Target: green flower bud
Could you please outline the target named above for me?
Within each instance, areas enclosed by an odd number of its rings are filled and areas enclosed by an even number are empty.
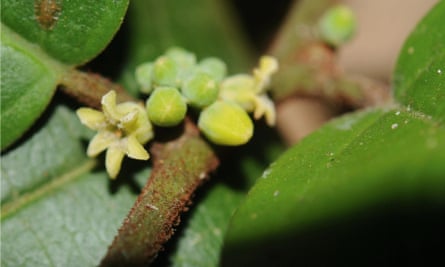
[[[232,146],[241,145],[247,143],[253,135],[253,123],[246,111],[236,104],[232,102],[224,101],[217,101],[202,111],[198,121],[198,127],[208,139],[217,144]]]
[[[216,81],[212,77],[205,73],[200,72],[196,72],[194,75],[185,81],[181,89],[183,94],[191,105],[200,108],[202,108],[211,104],[217,99],[218,95],[218,85]]]
[[[322,39],[326,42],[333,46],[338,46],[345,43],[347,41],[352,37],[356,29],[356,20],[354,14],[351,9],[346,6],[342,5],[338,5],[334,7],[329,9],[322,17],[320,21],[318,26],[320,33]]]
[[[149,94],[152,90],[153,68],[153,64],[151,63],[143,63],[137,67],[135,73],[135,77],[137,82],[140,86],[140,90],[142,93]]]
[[[186,114],[187,108],[186,102],[182,96],[176,88],[172,87],[157,87],[147,100],[146,105],[148,116],[151,122],[156,125],[165,127],[174,126],[180,123],[184,118]]]
[[[206,58],[199,63],[199,69],[204,72],[208,74],[214,79],[217,81],[221,81],[227,74],[227,67],[225,63],[221,60],[218,58],[212,57],[208,57],[210,58]]]
[[[176,62],[170,57],[162,56],[157,59],[154,64],[153,69],[153,82],[158,86],[177,86],[178,80],[179,68]]]
[[[196,64],[196,55],[184,49],[179,47],[171,47],[166,51],[165,55],[173,60],[177,63],[178,67],[182,69],[187,68],[189,69],[194,67]]]

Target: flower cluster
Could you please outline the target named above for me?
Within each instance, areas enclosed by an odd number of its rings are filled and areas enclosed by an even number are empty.
[[[275,106],[267,94],[271,76],[278,68],[278,64],[275,58],[268,56],[261,57],[258,67],[254,69],[252,74],[242,74],[227,76],[227,66],[222,60],[212,57],[206,58],[198,62],[195,55],[181,48],[174,47],[152,62],[143,63],[136,68],[135,77],[143,94],[149,94],[145,107],[138,104],[129,102],[116,104],[116,94],[113,90],[102,97],[102,112],[87,108],[80,108],[77,113],[82,123],[88,127],[98,132],[89,144],[87,155],[94,157],[106,149],[106,168],[111,178],[115,178],[119,171],[124,154],[133,159],[147,160],[149,156],[143,145],[154,137],[152,124],[163,127],[168,127],[177,125],[183,121],[189,107],[200,111],[198,121],[198,126],[201,131],[208,139],[216,144],[234,146],[247,143],[253,135],[253,123],[248,113],[252,112],[255,119],[265,118],[268,125],[273,126],[275,122]]]

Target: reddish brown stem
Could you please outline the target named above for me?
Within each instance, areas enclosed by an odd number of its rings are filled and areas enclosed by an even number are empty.
[[[130,95],[119,85],[95,73],[87,73],[74,69],[65,74],[60,83],[62,91],[76,99],[80,102],[88,106],[99,109],[101,108],[101,97],[111,90],[115,90],[117,93],[118,102],[133,101],[139,101]]]
[[[152,153],[154,157],[154,166],[149,180],[123,224],[109,249],[100,266],[146,266],[157,254],[161,249],[163,244],[170,238],[174,231],[173,227],[179,223],[179,216],[191,202],[191,196],[197,187],[202,183],[209,173],[217,167],[218,160],[209,145],[201,139],[196,128],[191,122],[186,121],[184,134],[175,140],[162,144],[158,143],[152,146]]]

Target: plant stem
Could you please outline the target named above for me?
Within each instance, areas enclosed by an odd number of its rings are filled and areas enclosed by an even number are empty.
[[[208,174],[218,166],[218,160],[209,145],[200,138],[198,130],[190,121],[186,120],[184,132],[179,138],[163,144],[157,143],[151,148],[154,156],[154,166],[150,177],[142,192],[125,220],[102,262],[100,266],[145,266],[154,259],[164,243],[170,238],[174,231],[173,227],[179,223],[179,214],[186,210],[191,201],[191,196],[197,187],[204,181]]]
[[[272,84],[273,88],[272,93],[277,102],[278,118],[278,128],[282,136],[288,144],[293,144],[331,118],[339,114],[343,110],[361,108],[369,106],[382,105],[392,100],[388,87],[376,81],[363,77],[345,75],[336,63],[336,49],[327,45],[321,41],[317,35],[317,26],[319,19],[327,9],[337,2],[330,0],[311,1],[307,0],[295,1],[286,20],[267,53],[277,57],[280,63],[280,68],[273,78]],[[311,109],[310,113],[304,112]],[[293,112],[293,114],[283,114]]]
[[[123,87],[95,73],[87,73],[74,69],[66,73],[60,83],[62,91],[76,99],[80,102],[91,107],[99,109],[101,108],[101,97],[111,90],[115,90],[117,93],[118,102],[131,101],[138,101],[126,92]]]

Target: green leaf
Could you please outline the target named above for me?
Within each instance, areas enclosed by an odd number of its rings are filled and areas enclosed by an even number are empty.
[[[110,194],[107,175],[102,172],[93,174],[75,175],[66,182],[45,192],[45,197],[35,201],[20,209],[12,216],[2,217],[1,233],[2,237],[2,243],[7,245],[2,246],[2,255],[1,262],[2,266],[98,266],[101,257],[105,252],[122,220],[135,200],[135,195],[127,188],[123,188],[116,194]]]
[[[442,122],[445,121],[445,90],[445,33],[442,26],[445,12],[445,2],[440,0],[434,8],[429,12],[417,26],[406,41],[402,48],[397,62],[393,81],[395,89],[395,95],[398,101],[414,109],[425,113],[434,116]]]
[[[83,137],[91,136],[91,132],[85,130],[73,112],[63,105],[52,105],[46,114],[50,117],[43,117],[38,124],[39,128],[20,146],[2,155],[1,176],[2,215],[1,220],[1,230],[2,242],[9,245],[2,247],[1,266],[96,266],[105,252],[119,226],[137,196],[131,187],[111,185],[104,171],[91,172],[96,162],[86,157]],[[148,177],[146,171],[142,177]]]
[[[371,260],[380,251],[385,249],[385,243],[379,245],[377,240],[384,240],[386,235],[369,221],[389,230],[389,239],[403,239],[399,226],[404,223],[396,214],[406,217],[405,211],[413,212],[413,218],[424,220],[421,228],[410,229],[408,235],[412,235],[414,242],[420,242],[416,237],[425,238],[424,233],[432,239],[436,237],[427,230],[433,226],[437,213],[422,215],[423,211],[435,208],[439,211],[445,207],[445,164],[445,129],[426,116],[400,109],[386,110],[375,109],[349,115],[331,122],[288,151],[267,169],[249,193],[245,202],[240,206],[232,220],[226,240],[223,261],[226,266],[266,266],[279,263],[297,265],[326,261],[333,258],[322,258],[329,255],[340,261],[328,263],[336,265],[348,260]],[[394,226],[386,224],[389,217],[385,217],[378,223],[381,209],[393,207]],[[359,224],[346,224],[358,218],[367,218]],[[334,254],[322,254],[331,250],[334,245],[337,249]],[[370,235],[363,237],[363,233],[368,231]],[[323,243],[328,236],[333,238]]]
[[[56,178],[66,172],[71,170],[84,163],[88,160],[85,153],[85,148],[79,138],[83,136],[81,129],[83,129],[78,119],[64,106],[58,107],[52,107],[48,112],[54,113],[46,123],[42,118],[44,124],[46,125],[20,146],[2,156],[1,175],[2,173],[1,186],[1,197],[2,205],[9,201],[13,201],[18,198],[24,193],[30,191],[51,180]]]
[[[1,127],[1,145],[2,149],[9,145],[24,133],[42,112],[49,102],[56,87],[58,78],[60,77],[61,71],[49,64],[39,58],[39,51],[33,51],[22,45],[21,41],[14,41],[14,35],[7,29],[2,26],[0,55],[2,60],[1,69]]]
[[[228,226],[229,220],[234,211],[244,197],[243,193],[234,191],[233,189],[221,184],[217,184],[201,199],[199,205],[193,209],[191,216],[185,225],[185,229],[178,242],[176,251],[171,258],[171,266],[181,267],[182,266],[191,266],[198,267],[217,266],[220,258],[220,253],[223,243],[223,238]]]
[[[48,104],[63,74],[75,65],[83,63],[95,56],[106,46],[120,25],[125,14],[128,1],[72,1],[52,0],[16,1],[8,0],[1,3],[2,22],[1,41],[1,103],[2,121],[1,148],[3,149],[10,145],[22,135],[40,115]]]
[[[6,25],[12,30],[26,39],[30,42],[37,44],[52,57],[60,61],[69,65],[78,65],[84,63],[92,58],[102,51],[106,45],[111,39],[122,22],[128,5],[128,0],[106,0],[102,1],[88,0],[72,0],[68,1],[58,0],[42,0],[26,1],[4,0],[1,5],[2,23]]]

